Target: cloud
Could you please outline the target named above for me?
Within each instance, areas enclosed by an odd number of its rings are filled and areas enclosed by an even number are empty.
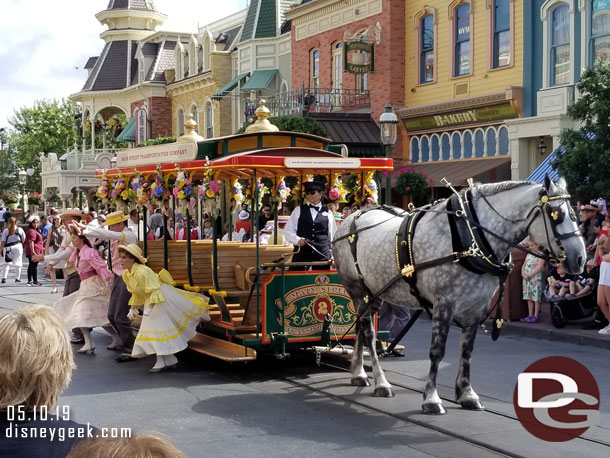
[[[14,109],[33,105],[36,100],[47,99],[61,99],[79,91],[85,83],[87,76],[84,66],[89,56],[98,56],[105,43],[98,37],[106,28],[97,21],[95,14],[105,9],[109,0],[64,0],[57,2],[46,0],[0,0],[3,22],[0,34],[0,127],[8,126],[7,118],[12,116]],[[245,8],[245,0],[224,0],[220,2],[209,0],[194,2],[186,0],[154,0],[157,10],[167,15],[169,19],[157,30],[196,32],[198,23],[201,26]]]

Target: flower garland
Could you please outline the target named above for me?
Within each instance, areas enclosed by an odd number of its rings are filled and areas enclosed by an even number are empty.
[[[120,174],[115,180],[113,189],[111,193],[111,197],[113,198],[117,205],[117,210],[121,210],[125,211],[129,208],[129,203],[135,198],[134,194],[131,188],[128,187],[125,178]]]
[[[282,204],[286,203],[287,199],[291,192],[291,188],[287,187],[283,176],[279,180],[277,187],[274,187],[271,199],[270,199],[274,206],[279,210],[282,208]]]
[[[179,206],[177,210],[182,212],[184,215],[188,211],[192,213],[195,202],[193,195],[197,188],[192,186],[192,180],[189,172],[184,170],[177,164],[175,165],[178,171],[175,183],[172,192],[175,198],[177,198],[179,202]]]
[[[378,187],[374,177],[374,172],[367,172],[364,177],[364,195],[365,199],[371,198],[373,205],[378,205]]]
[[[169,210],[169,207],[168,203],[170,195],[168,181],[168,176],[165,176],[162,171],[161,167],[158,163],[156,170],[153,183],[150,185],[151,193],[151,198],[153,202],[157,204],[158,207],[162,209],[163,213],[167,215]]]
[[[107,177],[106,170],[103,170],[102,175],[102,180],[96,192],[97,201],[101,204],[105,206],[109,204],[109,189],[111,184],[111,180]]]
[[[151,194],[150,187],[150,183],[145,179],[143,175],[136,171],[136,173],[131,180],[131,189],[135,196],[135,201],[139,208],[146,207],[152,212],[152,206],[150,200]]]
[[[203,206],[206,212],[213,214],[215,210],[220,204],[220,192],[222,188],[220,181],[216,180],[214,170],[209,169],[203,173],[203,177],[202,184],[199,186],[197,195]]]

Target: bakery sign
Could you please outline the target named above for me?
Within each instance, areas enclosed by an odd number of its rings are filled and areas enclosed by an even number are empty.
[[[196,160],[198,150],[196,142],[185,142],[183,143],[176,143],[156,145],[145,147],[121,150],[117,155],[116,163],[119,168],[170,162],[171,163]]]
[[[495,121],[517,117],[518,113],[513,108],[510,103],[471,109],[455,112],[409,118],[403,118],[402,120],[407,131],[416,131],[447,127],[452,126],[458,126],[464,124],[470,124]]]

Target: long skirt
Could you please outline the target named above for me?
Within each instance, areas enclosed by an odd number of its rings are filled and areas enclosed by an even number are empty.
[[[167,301],[162,303],[154,304],[149,315],[145,314],[142,318],[141,326],[135,341],[132,353],[132,357],[142,357],[149,354],[168,355],[184,350],[188,345],[188,341],[196,335],[196,327],[200,321],[209,321],[210,318],[206,311],[210,307],[202,296],[187,292],[178,290],[167,284],[163,283],[160,288]],[[149,306],[147,303],[144,308],[145,312]]]
[[[62,319],[66,328],[71,329],[79,327],[85,327],[89,328],[108,325],[108,308],[110,293],[109,287],[107,283],[103,281],[101,277],[96,275],[82,281],[79,290],[62,298],[53,306]]]

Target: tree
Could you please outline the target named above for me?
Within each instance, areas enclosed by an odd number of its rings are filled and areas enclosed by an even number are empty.
[[[579,99],[569,106],[567,111],[569,116],[580,123],[581,129],[567,129],[561,132],[560,141],[562,148],[558,149],[553,165],[566,180],[571,193],[580,201],[601,196],[610,197],[610,176],[607,171],[610,162],[610,61],[602,60],[593,67],[585,70],[576,86],[580,95]]]
[[[54,100],[50,101],[44,100],[36,101],[31,108],[23,107],[19,110],[15,110],[15,115],[8,120],[12,128],[10,143],[15,153],[15,162],[17,167],[24,169],[32,168],[36,171],[33,176],[28,178],[26,188],[39,191],[41,184],[40,174],[41,166],[39,156],[41,152],[46,153],[54,152],[60,157],[74,147],[75,143],[79,140],[74,120],[78,117],[80,111],[76,103],[62,99],[60,102]]]

